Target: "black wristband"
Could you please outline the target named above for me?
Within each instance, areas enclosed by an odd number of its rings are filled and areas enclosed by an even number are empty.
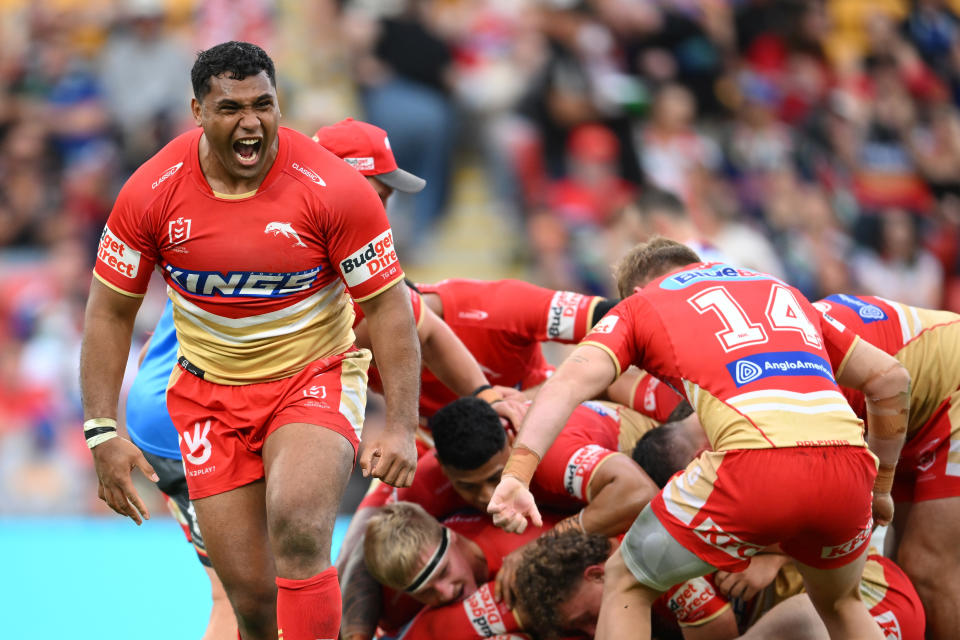
[[[475,389],[470,395],[476,397],[480,393],[486,390],[494,388],[489,384],[484,384]]]

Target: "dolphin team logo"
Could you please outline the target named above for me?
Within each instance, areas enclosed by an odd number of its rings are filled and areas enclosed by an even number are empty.
[[[293,228],[291,223],[287,222],[269,222],[265,228],[264,233],[272,233],[275,237],[281,235],[287,238],[294,239],[297,241],[292,246],[308,247],[302,242],[298,234]]]

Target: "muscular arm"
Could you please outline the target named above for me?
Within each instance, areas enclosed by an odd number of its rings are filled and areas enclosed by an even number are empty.
[[[626,532],[640,512],[659,490],[655,484],[632,459],[625,455],[618,453],[604,459],[591,478],[588,490],[589,502],[582,512],[582,524],[585,532],[610,536],[615,536]]]
[[[389,484],[397,486],[410,486],[416,463],[414,435],[417,424],[420,371],[420,350],[406,286],[395,286],[359,304],[366,317],[372,348],[383,383],[386,402],[386,425],[376,437],[367,437],[366,430],[359,464],[365,473],[380,477]],[[398,455],[387,455],[388,449]]]
[[[365,529],[367,520],[377,511],[373,508],[362,510],[368,512],[362,522],[362,529],[358,530],[356,543],[348,549],[344,549],[337,562],[342,591],[342,608],[341,639],[346,640],[367,640],[374,636],[382,607],[382,594],[380,586],[367,570],[364,559],[363,538],[362,533]],[[350,529],[353,531],[353,522]]]

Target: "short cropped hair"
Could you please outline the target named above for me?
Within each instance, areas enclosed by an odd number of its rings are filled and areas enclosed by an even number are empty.
[[[473,397],[462,397],[448,404],[432,416],[428,423],[434,442],[437,457],[442,465],[465,471],[474,470],[484,465],[506,445],[506,434],[499,417],[489,403],[481,399]]]
[[[670,422],[653,429],[644,434],[636,444],[631,456],[655,483],[662,489],[676,472],[686,467],[689,461],[682,461],[678,460],[673,444],[678,434],[678,424]]]
[[[611,552],[610,539],[601,535],[586,535],[577,530],[569,530],[558,534],[547,534],[540,537],[526,547],[516,573],[514,589],[517,605],[523,617],[524,628],[532,631],[539,636],[549,637],[566,631],[557,627],[556,609],[574,593],[587,567],[605,563]]]
[[[647,242],[638,245],[626,254],[614,267],[614,273],[620,296],[626,298],[634,293],[634,288],[641,284],[679,267],[700,262],[700,258],[692,249],[681,243],[660,236],[656,236]]]
[[[191,71],[191,79],[195,99],[202,101],[211,88],[210,79],[228,72],[230,78],[238,80],[257,75],[265,71],[272,85],[276,87],[275,69],[273,61],[263,49],[252,43],[236,41],[228,41],[199,52]]]
[[[403,591],[421,568],[421,559],[425,553],[429,553],[441,542],[442,525],[418,504],[402,501],[383,506],[368,522],[364,540],[364,559],[369,572],[380,583],[398,591]]]

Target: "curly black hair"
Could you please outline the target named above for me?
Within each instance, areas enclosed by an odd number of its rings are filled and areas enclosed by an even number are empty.
[[[437,457],[443,465],[464,471],[474,470],[484,465],[506,445],[506,434],[499,417],[494,410],[486,401],[473,397],[463,397],[441,408],[428,422],[434,441]]]
[[[191,80],[195,99],[202,101],[211,88],[210,79],[228,72],[230,78],[238,80],[253,76],[265,71],[272,85],[276,87],[275,69],[273,61],[263,49],[256,45],[247,42],[229,41],[199,52],[191,71]]]
[[[517,607],[521,614],[524,628],[534,633],[539,637],[555,637],[565,632],[558,624],[556,611],[560,604],[569,598],[577,587],[587,567],[598,564],[604,564],[611,552],[611,541],[603,535],[586,535],[577,530],[569,530],[562,533],[543,535],[526,547],[515,576],[514,589]]]

